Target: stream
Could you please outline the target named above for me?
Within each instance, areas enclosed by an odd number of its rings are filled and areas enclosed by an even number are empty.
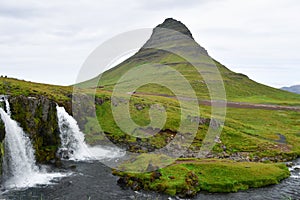
[[[135,192],[129,189],[123,188],[117,185],[117,178],[111,174],[111,170],[99,161],[80,162],[70,161],[64,161],[63,165],[68,168],[67,172],[72,172],[72,175],[53,180],[53,184],[47,185],[41,185],[21,190],[13,190],[5,192],[0,196],[1,199],[40,200],[72,200],[76,199],[81,200],[127,200],[147,199],[151,200],[180,199],[176,197],[172,197],[152,192]],[[296,165],[295,169],[291,171],[292,176],[282,181],[280,184],[257,189],[250,189],[246,191],[241,191],[236,193],[222,194],[211,194],[202,192],[192,199],[198,200],[202,199],[219,200],[226,200],[231,199],[238,200],[271,199],[269,200],[280,199],[285,200],[292,199],[300,199],[300,159],[294,162]]]

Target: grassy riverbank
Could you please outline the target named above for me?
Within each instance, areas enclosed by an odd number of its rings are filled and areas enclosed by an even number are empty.
[[[184,197],[194,196],[198,191],[217,192],[236,192],[240,190],[245,190],[249,188],[256,188],[279,183],[279,181],[289,176],[289,172],[285,164],[279,163],[270,163],[236,162],[231,160],[211,159],[179,159],[167,167],[152,172],[144,173],[130,173],[130,172],[114,170],[113,174],[121,177],[119,183],[135,190],[151,190],[167,194],[172,196],[177,195]],[[148,160],[144,156],[140,156],[136,161],[123,164],[122,168],[130,171],[134,170],[138,167],[137,163],[141,162],[139,159],[147,162]]]

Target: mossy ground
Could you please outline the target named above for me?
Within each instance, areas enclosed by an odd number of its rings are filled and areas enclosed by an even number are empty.
[[[225,123],[220,138],[223,143],[215,145],[214,152],[223,152],[222,145],[226,146],[225,153],[232,154],[238,152],[246,152],[251,156],[258,156],[260,157],[281,155],[291,159],[300,154],[300,124],[299,122],[300,112],[283,110],[270,110],[242,108],[229,108],[227,110]],[[139,125],[144,126],[150,123],[149,113],[150,105],[158,103],[164,106],[167,113],[167,120],[162,130],[170,130],[176,133],[180,122],[180,108],[177,100],[159,96],[140,95],[140,94],[131,98],[130,107],[130,113],[133,120]],[[111,101],[107,100],[101,105],[96,105],[97,118],[91,118],[86,125],[85,130],[87,140],[91,143],[95,143],[104,136],[99,134],[99,130],[93,124],[99,123],[102,129],[111,139],[122,142],[132,143],[136,142],[136,138],[124,133],[115,122],[115,118],[112,114],[111,107]],[[192,145],[191,149],[199,149],[202,143],[201,142],[205,136],[208,128],[208,124],[201,124]],[[160,148],[166,145],[166,135],[158,133],[155,137],[149,138],[148,143],[157,148]],[[211,107],[200,105],[200,113],[203,118],[211,118]],[[134,105],[142,105],[143,109],[139,110]],[[280,141],[280,137],[284,137],[284,140]]]
[[[289,176],[287,168],[282,164],[276,162],[293,159],[300,155],[299,143],[300,141],[300,128],[299,121],[300,113],[295,111],[273,110],[238,108],[228,108],[225,123],[220,137],[222,144],[216,144],[213,150],[216,153],[226,152],[226,154],[231,155],[237,153],[245,153],[251,159],[254,157],[265,158],[263,157],[273,158],[278,157],[279,159],[268,163],[246,162],[237,162],[219,159],[209,160],[202,160],[183,162],[178,162],[158,171],[163,175],[158,179],[153,180],[151,173],[133,173],[119,172],[115,171],[115,174],[128,180],[128,186],[134,189],[141,189],[152,190],[173,195],[181,194],[186,195],[195,195],[198,191],[202,190],[210,192],[235,192],[239,190],[244,190],[253,187],[260,187],[278,183],[281,180]],[[177,100],[164,97],[160,97],[144,95],[137,95],[131,99],[132,101],[130,105],[131,112],[131,116],[135,122],[144,125],[150,122],[148,113],[150,105],[154,103],[161,103],[165,108],[168,114],[168,119],[164,129],[167,129],[176,131],[180,122],[179,113],[179,105]],[[97,106],[97,111],[98,121],[102,128],[110,137],[114,137],[117,141],[136,142],[135,138],[127,136],[115,123],[110,108],[110,101],[104,102],[104,104]],[[199,126],[199,129],[190,149],[199,150],[201,146],[201,142],[205,136],[208,127],[207,123]],[[122,170],[130,168],[139,166],[140,172],[147,168],[148,161],[154,158],[144,158],[141,160],[137,160],[133,163],[127,164]],[[163,134],[149,140],[150,143],[158,149],[165,145]],[[199,185],[189,185],[186,181],[189,174],[197,174]],[[211,107],[207,106],[201,106],[201,117],[210,118]],[[143,110],[136,110],[135,104],[143,105]],[[285,141],[280,141],[279,133],[285,137]],[[222,145],[226,145],[226,150],[222,149]],[[95,138],[92,136],[88,135],[87,138]]]
[[[34,96],[38,96],[42,95],[48,97],[48,98],[56,101],[57,102],[61,102],[68,101],[71,99],[67,96],[72,93],[72,87],[68,86],[63,86],[44,84],[31,82],[29,81],[20,80],[12,78],[8,78],[0,77],[0,94],[4,94],[12,96],[19,96],[17,95],[29,96],[33,97]]]
[[[153,172],[143,173],[133,173],[131,172],[114,170],[114,174],[124,178],[126,185],[135,189],[153,190],[171,195],[192,196],[200,191],[217,192],[236,192],[240,190],[245,190],[249,188],[256,188],[279,183],[279,181],[289,176],[289,172],[285,164],[278,163],[274,164],[270,164],[249,162],[237,162],[229,160],[211,159],[179,159],[172,164],[166,167]],[[149,162],[149,160],[142,155],[133,162],[124,163],[122,167],[131,171],[139,168],[139,163],[144,162]],[[152,157],[151,161],[154,162]]]

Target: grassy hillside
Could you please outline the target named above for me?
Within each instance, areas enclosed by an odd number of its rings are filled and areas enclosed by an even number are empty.
[[[198,44],[193,38],[191,33],[185,25],[178,21],[168,18],[165,22],[159,25],[154,29],[151,37],[137,53],[122,63],[102,74],[98,85],[105,90],[113,90],[116,84],[126,87],[135,84],[138,78],[150,79],[148,75],[143,75],[143,69],[145,64],[152,65],[148,70],[152,70],[155,75],[168,81],[169,85],[178,86],[178,77],[174,76],[170,78],[169,74],[161,69],[168,66],[180,73],[189,83],[197,95],[201,99],[209,99],[210,97],[206,83],[220,80],[215,74],[214,65],[219,72],[224,83],[226,91],[226,96],[228,101],[250,102],[259,103],[283,104],[300,105],[300,95],[294,94],[260,84],[250,79],[245,75],[233,72],[220,63],[210,57],[205,49]],[[150,93],[167,94],[171,95],[170,90],[161,86],[153,84],[146,84],[136,90],[139,92]],[[82,87],[91,87],[93,83],[97,82],[98,77],[92,80],[79,84]],[[132,76],[125,74],[136,69],[136,74]],[[187,88],[183,87],[179,88],[183,92]],[[184,35],[179,34],[173,31],[178,31]],[[166,65],[158,67],[157,64]]]
[[[233,154],[236,152],[247,152],[252,157],[258,155],[263,157],[265,153],[272,156],[284,154],[296,154],[300,155],[300,148],[298,144],[300,143],[300,125],[299,121],[300,113],[293,111],[238,108],[228,108],[225,123],[221,137],[222,143],[215,146],[215,153],[223,152],[221,146],[224,145],[228,148],[224,151],[229,154]],[[160,96],[155,96],[138,94],[133,96],[130,101],[130,113],[133,120],[138,124],[145,127],[150,122],[149,111],[151,105],[158,103],[164,106],[167,112],[167,120],[162,132],[155,137],[146,142],[156,148],[165,146],[170,133],[176,133],[180,122],[180,106],[178,100]],[[97,118],[89,118],[85,126],[86,140],[92,144],[98,143],[102,138],[95,126],[98,122],[111,140],[128,143],[133,149],[136,144],[136,138],[128,135],[121,130],[115,122],[115,118],[112,116],[110,95],[112,93],[104,90],[97,90],[96,97],[106,99],[101,105],[96,105]],[[0,78],[0,93],[14,96],[19,95],[31,96],[40,95],[46,96],[58,102],[71,102],[70,96],[72,92],[72,87],[59,86],[29,82],[10,78]],[[208,123],[199,126],[198,134],[193,144],[192,149],[199,149],[201,142],[205,135],[208,127]],[[210,119],[210,106],[201,106],[201,117]],[[284,136],[284,141],[279,140]],[[288,99],[284,102],[289,104]]]
[[[296,154],[300,156],[300,134],[300,124],[299,122],[300,112],[279,110],[249,109],[245,108],[228,108],[225,123],[221,137],[221,143],[217,144],[214,149],[216,154],[225,152],[230,155],[239,152],[244,152],[246,158],[248,155],[251,159],[258,155],[261,158],[265,156],[282,156],[281,160],[285,158]],[[145,127],[150,121],[149,114],[149,110],[152,104],[157,103],[161,103],[166,109],[168,118],[163,129],[158,135],[148,140],[143,140],[144,144],[148,143],[156,148],[161,148],[167,144],[167,138],[171,136],[166,132],[176,132],[180,123],[180,106],[177,100],[164,97],[160,97],[144,95],[137,95],[131,98],[130,107],[130,113],[133,120],[138,124]],[[86,130],[87,138],[90,143],[96,143],[98,130],[92,128],[94,123],[99,123],[103,129],[111,139],[122,143],[126,143],[133,148],[136,143],[136,138],[128,135],[121,130],[116,123],[111,111],[111,102],[108,101],[96,106],[97,114],[97,120],[91,119],[90,123],[86,125]],[[200,150],[201,142],[205,135],[209,124],[205,123],[200,125],[196,138],[192,145],[191,149],[196,150]],[[209,119],[211,111],[209,106],[201,106],[201,117]],[[221,149],[224,144],[226,146],[226,150]],[[141,106],[142,110],[137,106]]]
[[[46,84],[36,83],[28,81],[11,78],[0,77],[0,94],[4,94],[14,96],[21,95],[28,96],[43,95],[58,102],[63,101],[69,100],[68,95],[69,97],[72,92],[72,87],[70,86],[61,86]]]
[[[223,79],[226,92],[227,101],[249,102],[260,103],[300,105],[300,95],[294,94],[267,86],[256,82],[250,79],[245,75],[232,72],[224,66],[218,62],[214,61]],[[209,93],[203,78],[192,65],[179,57],[170,53],[162,52],[156,53],[159,55],[152,58],[146,57],[140,58],[141,53],[149,54],[153,50],[147,49],[149,50],[143,50],[119,65],[109,70],[102,75],[99,84],[101,86],[106,90],[113,90],[114,86],[125,73],[134,68],[137,68],[144,64],[143,60],[147,60],[151,64],[162,64],[170,66],[182,74],[189,82],[191,84],[197,95],[201,99],[209,99]],[[164,94],[172,94],[165,88],[152,84],[148,84],[136,90],[139,92]],[[176,85],[176,79],[174,79],[173,85]],[[129,77],[127,81],[130,81]]]

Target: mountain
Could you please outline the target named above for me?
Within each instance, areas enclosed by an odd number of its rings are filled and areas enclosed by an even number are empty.
[[[118,65],[101,74],[101,78],[98,85],[105,90],[112,90],[118,81],[128,72],[134,70],[143,72],[142,68],[144,64],[157,65],[166,65],[174,69],[187,79],[189,83],[200,99],[209,99],[210,97],[207,86],[208,81],[204,79],[206,75],[211,73],[211,66],[215,65],[219,71],[225,87],[227,100],[232,101],[262,103],[267,103],[286,104],[287,100],[291,104],[299,104],[300,100],[300,96],[296,95],[258,83],[250,79],[245,75],[231,71],[219,62],[209,56],[207,50],[198,44],[194,39],[189,29],[181,22],[171,18],[168,18],[161,24],[154,28],[151,36],[141,49],[134,55]],[[155,84],[147,84],[137,89],[137,92],[174,95],[169,89]],[[192,66],[190,62],[180,56],[181,53],[196,60],[202,73],[201,74]],[[139,75],[128,77],[122,83],[134,83]],[[171,79],[167,82],[171,85],[178,85],[178,80],[173,77],[173,83]],[[153,73],[159,75],[159,66],[153,69]],[[87,86],[96,79],[91,80],[80,84]],[[207,78],[212,82],[217,81],[211,76]],[[195,51],[198,52],[197,61],[193,54]],[[130,87],[128,85],[123,87]]]
[[[300,85],[295,85],[293,86],[287,87],[283,87],[280,89],[287,91],[295,93],[300,94]]]
[[[287,156],[300,155],[299,123],[295,120],[299,118],[299,108],[294,105],[300,105],[300,95],[277,89],[258,83],[250,79],[245,75],[233,72],[217,61],[211,58],[207,50],[196,42],[192,34],[184,24],[176,20],[169,18],[153,29],[153,33],[137,53],[115,67],[103,73],[98,84],[96,95],[109,95],[108,100],[96,106],[97,119],[91,121],[86,125],[85,133],[93,139],[98,132],[91,125],[99,123],[103,131],[108,135],[109,139],[117,144],[124,145],[132,151],[161,148],[172,140],[172,135],[179,132],[182,115],[181,106],[192,113],[186,117],[187,121],[201,121],[198,131],[190,149],[200,149],[211,119],[213,120],[212,107],[208,104],[201,105],[201,118],[186,102],[194,102],[187,87],[182,87],[185,82],[180,79],[185,78],[199,99],[206,103],[210,99],[209,88],[205,85],[219,83],[219,78],[212,69],[217,68],[220,74],[226,90],[226,96],[228,101],[225,124],[220,138],[222,142],[214,146],[214,153],[236,154],[234,152],[241,152],[248,156],[253,158],[257,156],[253,161],[257,161],[265,156],[277,160],[281,160]],[[157,125],[153,125],[152,121],[165,121],[157,117],[151,117],[151,109],[153,105],[157,106],[162,105],[166,113],[166,121],[161,129]],[[147,134],[157,129],[162,130],[153,137],[140,139],[132,136],[132,134]],[[140,130],[135,126],[129,126],[128,118],[128,111],[132,120],[139,125],[145,128]],[[89,84],[97,79],[95,79],[82,83],[82,87],[96,87]],[[129,104],[124,98],[128,97],[125,93],[135,91],[135,95],[131,95]],[[183,98],[174,98],[175,90],[184,95]],[[122,110],[123,106],[129,106],[129,111]],[[111,96],[112,91],[116,96]],[[123,123],[121,129],[119,123]],[[218,158],[225,155],[217,155]],[[187,100],[178,102],[182,99]]]

